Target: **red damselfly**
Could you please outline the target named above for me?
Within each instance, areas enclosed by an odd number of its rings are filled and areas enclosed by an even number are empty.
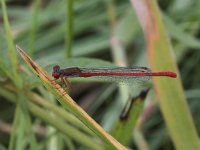
[[[105,68],[84,68],[74,67],[63,69],[59,69],[61,68],[57,65],[53,67],[53,70],[52,75],[55,79],[59,79],[60,78],[62,83],[66,83],[64,81],[65,78],[90,78],[94,77],[100,79],[117,82],[129,82],[129,83],[133,80],[139,81],[151,79],[149,78],[153,76],[167,77],[176,78],[176,73],[168,71],[160,72],[152,72],[149,68],[145,67],[125,67]]]

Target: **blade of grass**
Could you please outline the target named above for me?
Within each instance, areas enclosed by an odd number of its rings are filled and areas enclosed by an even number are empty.
[[[26,100],[26,97],[24,95],[20,95],[21,103],[21,109],[22,107],[21,114],[22,112],[21,118],[23,118],[22,122],[23,120],[22,124],[25,124],[24,131],[25,129],[25,133],[22,140],[25,139],[29,138],[31,140],[26,141],[28,142],[28,145],[30,145],[30,150],[38,149],[37,145],[38,145],[35,135],[33,131],[33,126],[31,121],[31,117],[28,109],[28,104]]]
[[[145,135],[141,132],[143,131],[143,126],[149,116],[151,115],[155,104],[158,104],[154,101],[150,101],[152,102],[148,102],[148,103],[145,107],[145,108],[140,116],[141,117],[139,117],[134,129],[134,136],[133,134],[134,141],[136,145],[139,150],[149,150],[151,148],[150,145],[152,143],[148,143],[146,137],[145,139]]]
[[[63,109],[47,101],[38,95],[34,93],[30,92],[32,93],[28,93],[28,95],[30,98],[30,100],[42,106],[46,109],[50,110],[57,115],[61,117],[72,125],[80,129],[81,130],[82,130],[88,134],[93,135],[94,133],[90,130],[75,117],[69,113],[68,113]]]
[[[26,121],[23,115],[23,112],[21,104],[22,102],[20,101],[22,101],[20,98],[19,103],[19,108],[20,106],[19,111],[20,115],[19,119],[19,123],[17,125],[17,130],[18,128],[17,133],[15,136],[16,136],[16,141],[15,148],[16,150],[20,150],[25,149],[25,147],[27,140],[25,137],[25,135]]]
[[[76,150],[76,149],[71,140],[72,139],[70,139],[66,137],[64,137],[64,140],[69,150]]]
[[[65,0],[66,2],[66,11],[67,9],[66,14],[66,44],[65,42],[66,46],[66,54],[67,58],[70,58],[72,55],[72,50],[73,34],[73,2],[74,4],[73,0]]]
[[[32,25],[30,33],[30,42],[29,51],[29,55],[32,56],[35,48],[36,35],[37,31],[38,23],[38,19],[40,7],[40,0],[34,0],[33,5],[33,13],[32,18],[32,22],[31,26]]]
[[[135,128],[134,131],[134,141],[136,144],[138,149],[141,150],[150,150],[148,146],[148,145],[147,141],[146,141],[144,136],[142,132],[142,131],[137,128]]]
[[[98,143],[92,138],[88,136],[87,136],[72,126],[71,126],[64,121],[60,119],[60,117],[53,115],[49,115],[49,112],[45,111],[35,104],[29,101],[27,106],[30,112],[35,116],[39,118],[45,122],[51,125],[65,135],[69,137],[75,141],[91,149],[97,149],[97,150],[101,149]],[[0,95],[6,98],[13,103],[16,103],[17,96],[12,92],[6,90],[0,87]],[[14,145],[14,141],[13,144],[10,150],[13,150]],[[12,128],[15,129],[15,135],[16,135],[17,129],[18,128]],[[18,120],[17,122],[19,122]]]
[[[50,76],[39,66],[34,62],[32,61],[30,57],[27,56],[23,50],[22,50],[17,46],[16,48],[26,63],[27,63],[34,73],[38,74],[37,75],[48,89],[54,93],[59,99],[58,99],[61,104],[67,109],[69,110],[79,119],[89,128],[95,133],[106,143],[111,147],[109,148],[114,148],[123,150],[126,149],[123,145],[122,145],[110,135],[99,125],[80,107],[76,104],[74,100],[62,89],[62,87],[53,80],[51,76]]]
[[[12,125],[11,135],[9,143],[9,147],[8,148],[9,150],[13,150],[14,149],[15,141],[15,136],[17,132],[16,133],[17,129],[17,128],[20,116],[20,109],[19,104],[17,104],[15,112],[13,126]],[[12,96],[7,93],[3,92],[3,90],[0,90],[4,93],[2,94],[6,94],[10,96],[8,97]]]
[[[173,21],[169,16],[165,15],[164,14],[164,18],[168,31],[173,38],[179,41],[184,45],[194,49],[199,50],[200,48],[200,43],[199,39],[197,39],[193,36],[186,32],[179,26],[174,22]]]
[[[44,111],[43,109],[38,109],[40,108],[35,106],[37,105],[33,104],[29,107],[31,112],[35,115],[39,117],[46,122],[53,125],[55,127],[62,132],[78,142],[83,145],[87,146],[87,147],[92,149],[99,150],[101,149],[97,143],[93,141],[84,134],[79,132],[78,130],[71,126],[67,125],[56,116],[49,116],[49,113]],[[44,115],[41,115],[42,114]],[[49,117],[46,117],[47,116]]]
[[[3,72],[7,75],[7,78],[8,76],[11,80],[13,76],[12,75],[12,74],[8,69],[6,64],[0,59],[0,65],[1,63],[0,68],[2,71]]]
[[[27,105],[28,104],[25,97],[22,94],[18,96],[18,102],[20,109],[19,113],[20,113],[19,123],[18,124],[17,129],[16,140],[16,146],[15,144],[16,150],[18,150],[25,149],[26,145],[29,145],[30,143],[30,149],[37,149],[37,145],[36,138],[34,134],[31,122],[30,116]]]
[[[12,38],[11,31],[9,23],[7,14],[6,9],[6,5],[4,0],[1,0],[2,11],[3,15],[3,19],[5,27],[6,37],[8,45],[8,52],[9,60],[11,63],[12,68],[11,66],[12,73],[14,77],[11,78],[11,79],[15,84],[16,86],[21,87],[22,87],[22,81],[17,71],[18,67],[18,65],[16,53],[14,46],[14,43]]]
[[[200,149],[199,139],[196,130],[190,113],[187,105],[186,100],[181,83],[180,76],[177,77],[179,78],[174,80],[161,78],[153,78],[154,83],[156,92],[159,99],[159,104],[171,136],[172,140],[175,145],[176,149],[181,150],[196,149]],[[141,0],[131,0],[132,3],[140,22],[144,32],[146,39],[147,44],[149,61],[151,66],[152,70],[170,70],[178,72],[175,62],[171,46],[162,22],[159,10],[157,5],[155,1]]]
[[[140,114],[143,109],[144,101],[148,92],[148,90],[144,90],[146,91],[143,91],[137,96],[133,98],[129,99],[129,100],[123,110],[119,119],[119,120],[116,125],[113,129],[112,131],[112,135],[121,143],[127,146],[129,143],[132,137],[134,129],[134,127],[138,118]]]

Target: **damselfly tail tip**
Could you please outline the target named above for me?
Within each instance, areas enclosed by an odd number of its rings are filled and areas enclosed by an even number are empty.
[[[177,74],[173,72],[168,72],[167,75],[169,77],[176,78],[177,76]]]
[[[176,78],[177,76],[177,74],[173,72],[168,71],[166,72],[154,72],[150,75],[155,76],[163,76],[167,77]]]

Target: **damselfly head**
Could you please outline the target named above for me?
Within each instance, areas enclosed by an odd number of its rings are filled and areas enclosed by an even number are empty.
[[[57,65],[53,67],[52,76],[56,79],[58,79],[59,78],[61,73],[60,72],[60,67]]]

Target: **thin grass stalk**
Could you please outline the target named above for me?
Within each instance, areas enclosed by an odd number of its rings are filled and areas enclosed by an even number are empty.
[[[62,108],[56,105],[55,105],[42,97],[37,94],[33,92],[26,92],[26,96],[27,96],[29,100],[35,104],[39,105],[39,106],[44,108],[42,109],[46,109],[53,113],[53,114],[62,118],[62,120],[64,120],[70,124],[78,128],[78,129],[83,131],[89,135],[94,136],[96,135],[90,130],[79,120],[73,115],[69,112],[68,112]],[[8,95],[11,96],[9,92],[5,91],[7,90],[11,91],[14,93],[15,93],[17,89],[12,85],[8,84],[7,84],[0,88],[0,91],[1,89],[0,95],[2,95],[6,94],[6,97],[11,100],[15,98],[11,98],[13,97],[8,98]],[[2,89],[3,87],[4,89]],[[6,90],[4,90],[5,88]]]
[[[68,125],[59,119],[59,118],[55,116],[47,115],[50,114],[46,112],[42,109],[38,109],[40,108],[35,105],[36,104],[29,104],[30,106],[29,105],[30,110],[33,114],[49,124],[53,125],[55,127],[60,131],[67,135],[68,135],[81,144],[87,146],[87,147],[95,150],[99,150],[101,149],[98,143],[95,142],[90,138],[84,134],[80,132],[76,129],[75,128]]]
[[[13,124],[11,131],[11,136],[10,137],[8,149],[10,150],[14,150],[15,140],[16,139],[17,127],[19,122],[20,114],[20,107],[18,103],[17,103],[15,111],[14,119]]]
[[[62,133],[67,136],[68,136],[85,146],[89,148],[94,149],[100,150],[101,148],[98,142],[95,141],[93,137],[91,139],[91,137],[84,134],[75,128],[69,125],[59,117],[54,115],[49,115],[49,112],[46,111],[41,108],[34,103],[32,102],[28,102],[27,105],[29,111],[35,116],[46,122],[51,125],[57,129]],[[0,95],[4,97],[13,103],[17,103],[16,99],[17,97],[16,95],[0,87]],[[18,108],[19,110],[16,109],[17,113],[16,111],[15,115],[19,116],[14,118],[18,120],[15,120],[12,130],[15,130],[11,133],[13,133],[13,138],[15,138],[17,132],[19,132],[18,128],[17,127],[19,125],[19,117],[21,109],[20,111],[20,106],[16,108]],[[15,139],[13,139],[11,145],[9,145],[9,150],[13,150],[14,149]],[[15,125],[16,123],[16,126]]]
[[[73,16],[74,18],[73,13],[73,2],[74,4],[73,0],[66,0],[66,11],[67,9],[66,14],[66,37],[65,35],[66,42],[65,40],[66,57],[68,58],[72,57],[72,53],[73,37]]]
[[[142,132],[139,128],[136,127],[134,130],[134,140],[137,146],[138,150],[150,150],[148,146],[148,144]]]
[[[125,52],[125,48],[120,40],[115,34],[115,30],[117,26],[117,13],[115,7],[114,1],[112,0],[108,0],[110,1],[106,1],[107,10],[109,21],[111,34],[110,32],[110,44],[112,55],[113,60],[116,65],[122,67],[126,67],[127,65],[127,60]],[[119,88],[122,99],[121,97],[121,102],[124,106],[128,98],[128,86],[119,84]]]
[[[22,81],[18,73],[18,64],[17,57],[15,49],[14,42],[12,38],[11,30],[10,25],[8,19],[7,11],[6,7],[5,0],[1,0],[2,11],[4,24],[5,28],[6,35],[6,39],[8,44],[8,53],[7,53],[9,57],[8,56],[10,63],[11,61],[11,70],[13,75],[11,79],[14,83],[16,86],[21,88],[22,86]]]
[[[30,100],[37,104],[41,105],[42,106],[46,109],[50,110],[52,112],[56,115],[60,116],[61,117],[66,121],[73,125],[74,126],[75,126],[81,130],[82,130],[88,134],[93,135],[94,137],[94,133],[90,130],[75,117],[71,114],[68,112],[67,114],[66,110],[63,109],[49,102],[38,95],[32,92],[28,94],[28,97],[30,97]]]
[[[30,33],[30,41],[29,52],[28,52],[31,57],[32,57],[34,52],[35,46],[36,37],[38,24],[38,18],[40,11],[40,4],[41,4],[40,0],[34,0],[33,5],[33,13],[32,18],[32,22],[31,26],[32,25]]]
[[[66,144],[67,145],[69,150],[76,150],[76,149],[72,141],[72,140],[67,137],[64,137],[64,140]]]

